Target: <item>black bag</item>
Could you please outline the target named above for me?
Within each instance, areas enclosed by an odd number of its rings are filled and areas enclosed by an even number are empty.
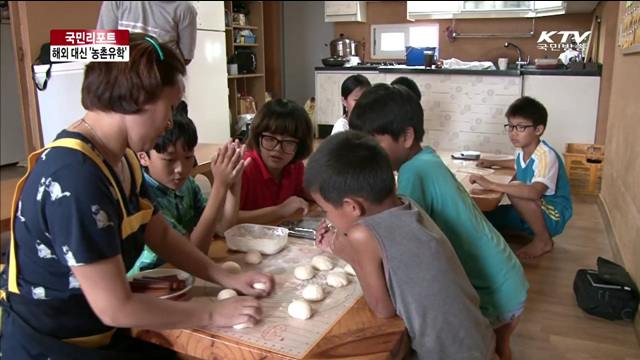
[[[625,320],[632,321],[637,313],[640,298],[637,288],[629,275],[623,267],[602,257],[598,257],[597,262],[597,266],[598,270],[584,269],[578,270],[574,279],[573,288],[578,305],[582,310],[589,314],[609,320]]]

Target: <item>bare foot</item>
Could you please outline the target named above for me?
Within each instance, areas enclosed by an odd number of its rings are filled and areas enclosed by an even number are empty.
[[[536,237],[534,236],[533,240],[528,245],[521,249],[516,252],[516,256],[523,259],[530,259],[538,257],[552,250],[554,245],[553,240],[549,237]]]

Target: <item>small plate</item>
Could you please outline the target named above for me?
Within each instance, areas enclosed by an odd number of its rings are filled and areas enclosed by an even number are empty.
[[[451,157],[455,159],[462,160],[471,160],[471,161],[480,159],[481,153],[476,151],[463,151],[461,152],[455,152],[451,154]]]
[[[172,300],[176,299],[180,297],[192,288],[195,280],[193,276],[181,270],[177,269],[155,269],[144,271],[128,277],[128,281],[146,276],[151,277],[159,277],[173,275],[177,275],[180,280],[185,280],[185,288],[179,291],[158,298]]]

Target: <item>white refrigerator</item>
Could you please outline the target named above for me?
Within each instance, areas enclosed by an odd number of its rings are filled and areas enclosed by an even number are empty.
[[[230,137],[230,121],[226,57],[225,20],[224,1],[192,1],[198,13],[197,20],[198,25],[196,47],[194,58],[187,68],[185,101],[187,102],[189,116],[194,122],[198,130],[199,143],[225,143]]]
[[[72,62],[70,63],[54,63],[51,67],[50,77],[44,90],[37,90],[38,103],[42,133],[43,145],[45,146],[52,142],[59,132],[84,116],[86,112],[82,106],[81,101],[81,91],[84,74],[84,70],[86,63],[78,62]],[[35,65],[34,70],[35,79],[40,89],[42,86],[46,77],[46,73],[50,65]]]

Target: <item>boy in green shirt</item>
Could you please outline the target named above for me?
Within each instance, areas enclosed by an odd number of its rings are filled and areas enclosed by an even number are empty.
[[[470,281],[480,296],[482,314],[490,320],[496,334],[496,352],[502,360],[511,360],[510,337],[524,308],[528,287],[522,266],[503,238],[482,213],[462,185],[450,171],[435,151],[429,146],[423,148],[421,144],[425,132],[424,127],[423,110],[417,98],[405,87],[377,84],[361,96],[352,113],[352,129],[364,132],[374,137],[389,155],[393,169],[398,171],[398,193],[409,197],[424,209],[450,241]]]
[[[204,253],[208,255],[209,248],[215,234],[220,235],[236,223],[238,214],[242,174],[244,167],[248,162],[242,161],[244,153],[244,145],[240,148],[237,143],[229,142],[219,150],[212,160],[211,165],[214,181],[209,199],[203,195],[198,184],[190,175],[195,163],[194,151],[198,140],[196,126],[187,115],[187,106],[183,100],[173,114],[173,125],[148,153],[139,153],[138,157],[144,167],[144,176],[158,207],[162,211],[170,226],[187,237],[197,247]],[[166,262],[157,256],[151,249],[146,246],[128,275],[132,275],[141,271],[153,269],[162,265]]]

